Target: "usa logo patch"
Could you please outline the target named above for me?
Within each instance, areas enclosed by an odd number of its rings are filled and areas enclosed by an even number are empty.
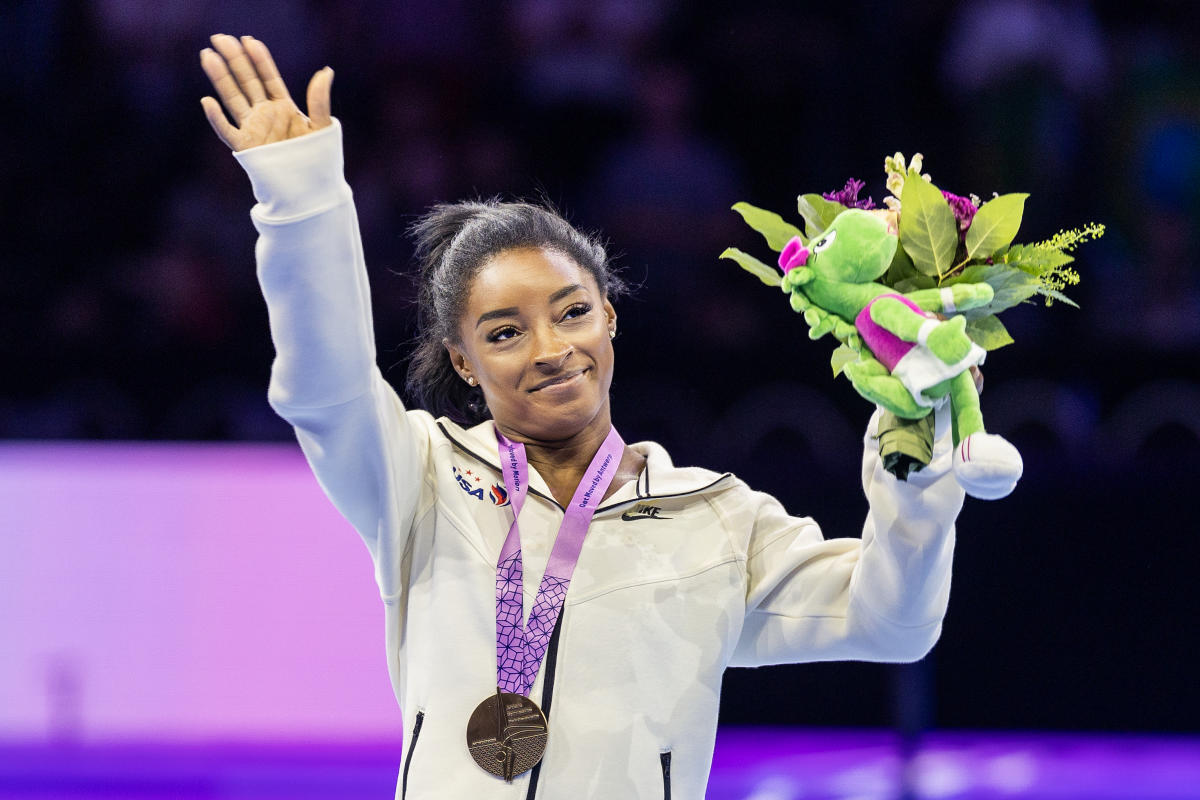
[[[509,504],[508,493],[502,484],[494,483],[485,489],[482,477],[471,470],[461,470],[456,466],[451,465],[452,472],[459,486],[468,494],[481,501],[486,497],[493,505],[501,507]]]

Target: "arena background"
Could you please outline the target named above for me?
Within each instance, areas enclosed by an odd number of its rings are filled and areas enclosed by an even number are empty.
[[[730,244],[765,255],[761,241],[728,207],[740,199],[793,216],[797,193],[835,190],[853,175],[881,200],[884,154],[921,152],[937,184],[956,193],[1029,192],[1021,241],[1100,220],[1108,234],[1078,251],[1082,283],[1069,292],[1082,308],[1026,306],[1005,314],[1016,343],[992,354],[986,366],[985,418],[1023,451],[1027,475],[1007,501],[968,501],[960,518],[952,601],[940,644],[919,666],[828,664],[729,672],[723,699],[722,724],[1190,735],[1199,733],[1196,496],[1200,457],[1200,270],[1200,33],[1191,4],[1020,0],[724,4],[659,0],[481,3],[463,1],[42,2],[6,3],[0,56],[3,279],[0,283],[0,475],[3,575],[0,635],[29,658],[7,669],[51,690],[39,713],[0,719],[4,741],[99,740],[150,728],[108,731],[73,706],[96,666],[62,656],[29,604],[57,594],[53,545],[29,562],[30,539],[57,531],[37,509],[79,508],[70,542],[105,540],[79,487],[126,463],[131,442],[164,442],[163,471],[197,453],[225,453],[251,476],[295,452],[291,433],[264,401],[272,350],[254,272],[249,182],[205,123],[197,98],[209,92],[197,58],[209,32],[249,33],[267,42],[296,97],[316,68],[334,66],[333,109],[345,128],[347,175],[355,191],[371,278],[380,366],[399,388],[413,323],[408,224],[431,202],[477,196],[548,197],[582,227],[602,230],[634,293],[621,300],[613,417],[627,440],[658,439],[679,462],[730,470],[822,523],[827,535],[857,535],[864,509],[855,464],[868,408],[843,379],[830,380],[828,339],[814,344],[786,302],[716,254]],[[353,533],[330,511],[328,529],[365,563],[353,580],[371,595],[370,569]],[[364,633],[384,702],[390,702],[376,621]],[[140,663],[138,648],[113,648],[110,670]],[[237,612],[227,596],[197,624]],[[162,532],[204,530],[167,517]],[[195,521],[195,507],[163,511]],[[329,682],[358,680],[329,669]]]

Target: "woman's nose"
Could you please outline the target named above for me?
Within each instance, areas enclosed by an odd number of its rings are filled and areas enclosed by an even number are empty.
[[[555,369],[562,368],[573,353],[573,346],[552,328],[544,331],[536,337],[536,345],[534,353],[534,359],[536,364],[541,367]]]

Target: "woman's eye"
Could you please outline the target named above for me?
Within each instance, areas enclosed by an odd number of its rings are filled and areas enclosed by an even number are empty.
[[[517,334],[517,329],[507,326],[495,330],[489,333],[487,337],[487,342],[496,342],[505,341],[512,338]]]
[[[586,314],[592,310],[591,304],[581,303],[572,306],[567,309],[563,316],[563,320],[568,320],[577,318]]]

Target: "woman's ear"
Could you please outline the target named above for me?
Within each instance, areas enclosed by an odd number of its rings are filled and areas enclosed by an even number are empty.
[[[443,338],[442,343],[446,349],[452,366],[462,379],[471,386],[475,386],[477,382],[470,364],[464,351],[447,338]]]
[[[616,333],[617,319],[617,314],[610,300],[606,297],[602,305],[605,314],[610,337],[611,338],[615,337]]]

